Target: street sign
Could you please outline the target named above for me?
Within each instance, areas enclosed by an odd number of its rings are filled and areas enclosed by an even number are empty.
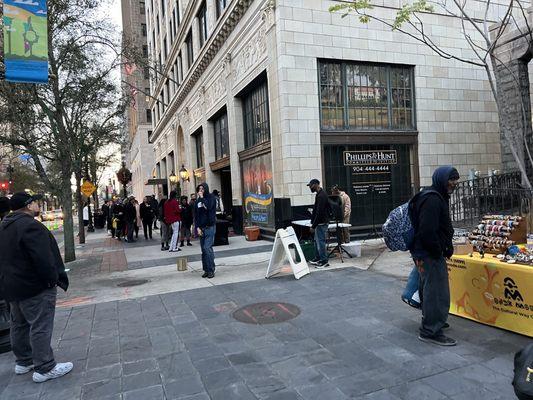
[[[81,189],[81,191],[84,195],[88,197],[92,195],[96,188],[90,181],[86,181],[82,184]]]

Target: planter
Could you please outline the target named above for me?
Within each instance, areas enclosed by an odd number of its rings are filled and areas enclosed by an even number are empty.
[[[251,226],[249,227],[245,227],[244,229],[245,237],[247,241],[257,241],[260,235],[260,228],[257,226]]]

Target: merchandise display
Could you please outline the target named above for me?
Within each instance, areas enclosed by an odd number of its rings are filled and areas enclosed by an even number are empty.
[[[526,224],[522,217],[518,216],[500,215],[485,215],[479,225],[468,235],[468,238],[476,249],[482,253],[505,254],[509,248],[518,244],[526,242],[527,229]]]

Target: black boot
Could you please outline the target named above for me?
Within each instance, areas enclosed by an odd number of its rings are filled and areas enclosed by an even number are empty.
[[[184,241],[182,240],[180,244],[180,247],[184,247]]]
[[[166,251],[168,251],[170,249],[169,244],[167,241],[164,249]]]
[[[161,251],[165,251],[166,250],[163,242],[161,245]]]
[[[187,240],[187,246],[192,246],[191,242],[189,241],[191,240]]]

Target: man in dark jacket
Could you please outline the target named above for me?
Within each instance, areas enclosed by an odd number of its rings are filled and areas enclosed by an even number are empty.
[[[208,183],[202,183],[197,187],[198,197],[195,204],[196,227],[198,228],[198,233],[200,237],[200,242],[202,253],[202,264],[204,273],[201,277],[212,279],[215,275],[215,267],[213,246],[216,228],[216,201],[214,197],[209,191]]]
[[[10,210],[9,202],[9,198],[5,197],[0,197],[0,221],[2,221],[4,217],[8,214],[9,214]]]
[[[181,210],[181,240],[180,247],[184,247],[184,241],[187,240],[187,246],[192,246],[191,241],[190,243],[191,237],[191,227],[193,223],[192,207],[189,205],[187,196],[181,196],[181,204],[180,202]]]
[[[148,238],[152,239],[152,224],[157,210],[152,208],[152,204],[151,197],[147,196],[144,199],[143,203],[140,204],[140,216],[142,221],[144,236],[147,241]]]
[[[165,221],[164,206],[167,200],[165,195],[159,202],[158,209],[157,218],[159,219],[160,223],[161,247],[161,251],[168,251],[170,247],[169,248],[169,243],[171,232],[171,226],[167,225]]]
[[[329,199],[327,193],[320,187],[320,183],[318,179],[312,179],[307,186],[310,188],[311,192],[316,193],[315,202],[313,208],[311,220],[311,231],[314,231],[315,247],[315,259],[309,262],[317,267],[315,268],[324,268],[329,266],[328,260],[328,256],[326,248],[326,235],[328,230],[329,218]]]
[[[134,204],[135,197],[131,196],[125,203],[124,210],[124,216],[127,232],[127,237],[126,242],[131,243],[135,241],[133,238],[134,230],[134,226],[136,222],[136,210]]]
[[[14,194],[10,200],[10,207],[13,212],[5,217],[0,224],[0,293],[10,305],[11,325],[11,343],[13,352],[16,358],[15,374],[25,374],[33,370],[33,381],[38,383],[63,376],[73,369],[72,363],[56,363],[51,346],[57,291],[57,285],[66,291],[68,287],[68,280],[58,246],[55,239],[48,229],[34,218],[39,212],[39,206],[37,202],[43,196],[32,196],[24,192]]]
[[[157,221],[159,217],[159,215],[157,215],[158,211],[158,207],[159,205],[155,195],[151,195],[153,196],[150,196],[149,201],[150,204],[155,213],[154,218],[154,224],[153,229],[158,230],[156,229],[160,229],[157,226]]]
[[[446,323],[450,306],[450,298],[447,263],[445,259],[453,256],[453,247],[452,240],[454,231],[449,212],[449,199],[456,187],[459,179],[459,172],[453,166],[445,166],[435,169],[432,180],[432,185],[413,198],[411,210],[415,227],[415,237],[411,253],[420,273],[420,280],[419,291],[422,304],[422,320],[419,339],[423,341],[444,346],[452,346],[456,344],[455,340],[444,335],[442,330]]]

